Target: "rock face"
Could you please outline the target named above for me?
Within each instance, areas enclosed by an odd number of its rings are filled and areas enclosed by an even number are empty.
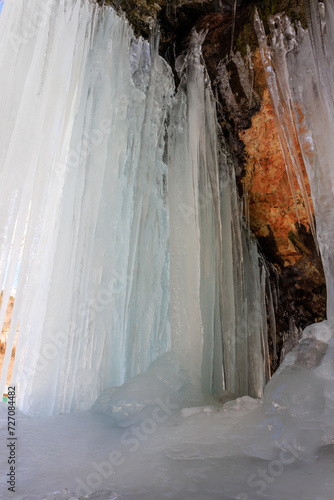
[[[285,11],[293,22],[298,21],[305,27],[305,18],[302,0],[238,0],[235,5],[234,0],[101,0],[97,3],[109,3],[124,10],[136,33],[148,36],[150,22],[157,17],[161,27],[161,54],[173,68],[177,57],[186,49],[192,28],[207,31],[202,51],[215,94],[218,100],[218,117],[225,139],[236,162],[236,173],[240,196],[244,201],[245,218],[258,240],[260,248],[271,269],[272,286],[276,307],[278,351],[282,355],[297,343],[302,329],[311,323],[319,321],[325,317],[326,291],[323,269],[310,229],[300,190],[296,179],[294,183],[300,224],[297,214],[275,125],[273,113],[261,63],[253,23],[255,6],[265,21],[269,15]],[[310,202],[310,194],[306,173],[304,177]]]
[[[239,136],[245,144],[245,173],[242,179],[244,197],[248,199],[250,224],[254,233],[262,241],[267,237],[274,236],[278,264],[285,266],[297,264],[303,254],[309,255],[311,251],[298,237],[298,226],[297,211],[299,215],[301,225],[305,228],[309,228],[309,223],[302,196],[297,180],[295,178],[293,188],[296,194],[297,203],[297,210],[294,203],[276,128],[268,90],[266,89],[263,95],[261,109],[252,119],[251,128],[240,131]],[[306,185],[310,204],[312,203],[307,175],[304,167],[304,181]],[[303,166],[303,161],[300,153],[300,159]]]
[[[6,342],[10,327],[12,312],[14,304],[14,300],[15,300],[13,296],[10,296],[7,307],[5,315],[5,318],[1,334],[0,335],[0,345]],[[3,296],[3,292],[2,290],[0,297],[0,307],[1,305]]]
[[[7,307],[6,311],[5,318],[2,330],[0,337],[0,376],[1,373],[6,346],[6,343],[10,327],[11,319],[14,303],[14,297],[10,296]],[[15,348],[14,346],[12,353],[8,372],[7,379],[7,385],[10,383],[12,374],[15,355]],[[1,306],[3,295],[3,290],[0,296],[0,306]]]

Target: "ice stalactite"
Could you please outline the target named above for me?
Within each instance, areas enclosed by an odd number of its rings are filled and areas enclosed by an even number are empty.
[[[237,4],[237,0],[234,0],[233,5],[233,16],[231,34],[231,47],[230,51],[232,55],[233,52],[234,38],[235,26],[236,18]]]
[[[297,33],[286,16],[277,16],[271,20],[272,32],[272,42],[270,47],[267,46],[263,27],[258,17],[255,22],[272,102],[279,131],[292,142],[297,140],[301,147],[303,158],[309,178],[317,225],[317,238],[322,256],[328,290],[328,318],[333,317],[332,269],[333,265],[330,248],[334,230],[333,225],[331,204],[333,179],[330,168],[331,147],[328,138],[333,128],[334,106],[332,101],[333,89],[333,79],[328,76],[334,74],[331,45],[333,38],[333,2],[322,3],[314,0],[306,3],[309,16],[309,29],[305,31],[300,25]]]
[[[267,270],[267,277],[266,284],[267,282],[266,292],[267,314],[268,316],[270,328],[272,344],[272,348],[273,364],[276,369],[277,366],[277,350],[276,327],[276,322],[274,305],[273,292],[272,287],[270,281],[270,275]]]
[[[294,29],[288,17],[286,16],[276,16],[270,17],[269,23],[272,36],[272,49],[268,47],[265,33],[262,22],[256,10],[255,19],[255,27],[257,32],[261,56],[268,88],[273,106],[275,122],[284,159],[298,219],[299,221],[298,204],[294,187],[294,176],[296,176],[302,195],[304,205],[307,213],[311,231],[316,242],[314,222],[306,188],[304,181],[302,166],[299,156],[299,141],[294,124],[291,93],[288,83],[288,75],[285,60],[286,53],[294,49],[296,42],[294,35]],[[275,28],[278,24],[279,28]]]
[[[334,263],[332,250],[334,238],[334,210],[333,203],[334,181],[332,166],[333,153],[332,146],[332,132],[334,128],[334,103],[332,97],[334,93],[333,76],[334,72],[333,55],[334,25],[334,8],[333,1],[328,1],[325,6],[320,2],[309,2],[313,9],[321,9],[323,19],[313,15],[312,23],[307,33],[300,28],[296,38],[299,47],[298,52],[289,54],[287,58],[287,63],[295,113],[295,121],[309,178],[317,225],[317,235],[325,273],[327,289],[327,318],[332,322],[334,318],[334,279],[333,275]],[[316,36],[315,31],[321,32],[322,36]],[[302,87],[299,81],[303,81]],[[327,73],[328,78],[324,77]]]
[[[302,337],[302,329],[296,327],[294,320],[290,316],[289,321],[289,329],[285,336],[281,352],[280,358],[280,362],[282,363],[284,359],[284,358],[293,348],[297,346]]]
[[[252,104],[253,91],[254,87],[254,66],[253,64],[251,51],[249,45],[247,45],[247,56],[248,64],[250,75],[250,84],[249,103],[249,108],[251,108]]]
[[[252,61],[252,57],[249,45],[247,45],[247,65],[239,52],[233,53],[231,55],[231,59],[235,65],[237,69],[240,83],[246,96],[248,100],[248,107],[251,108],[253,100],[258,103],[260,99],[254,91],[254,66]]]

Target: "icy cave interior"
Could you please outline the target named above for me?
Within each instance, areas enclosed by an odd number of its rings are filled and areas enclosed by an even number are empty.
[[[15,491],[10,490],[8,404],[1,402],[0,499],[148,499],[331,500],[334,496],[333,462],[334,454],[334,266],[331,249],[334,245],[333,150],[334,114],[334,1],[305,0],[308,27],[294,26],[285,14],[272,19],[270,43],[258,14],[254,20],[262,60],[286,167],[297,176],[301,191],[305,192],[296,147],[299,143],[309,178],[316,222],[316,236],[324,267],[327,287],[327,320],[305,328],[302,339],[270,379],[267,315],[268,267],[245,220],[236,186],[234,163],[217,122],[216,103],[200,50],[206,33],[193,32],[187,52],[176,59],[175,72],[159,54],[159,28],[153,26],[150,42],[135,37],[128,21],[113,10],[86,0],[5,0],[0,17],[0,174],[3,193],[0,199],[0,269],[3,291],[0,321],[3,325],[10,295],[16,293],[1,378],[1,392],[9,391],[7,379],[13,346],[16,350],[11,383],[16,389],[16,445]],[[244,90],[253,98],[249,81]]]

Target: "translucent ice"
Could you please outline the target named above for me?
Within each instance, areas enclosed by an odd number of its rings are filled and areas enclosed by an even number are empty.
[[[92,407],[92,410],[111,416],[114,422],[121,426],[127,426],[143,420],[144,416],[148,417],[156,406],[167,400],[171,403],[173,409],[179,408],[186,395],[187,386],[191,381],[173,353],[168,353],[154,361],[146,372],[135,377],[127,381],[120,387],[114,387],[104,390]]]

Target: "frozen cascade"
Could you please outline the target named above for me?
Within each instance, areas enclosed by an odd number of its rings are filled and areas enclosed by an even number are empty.
[[[2,30],[0,64],[7,69],[1,76],[6,100],[2,102],[0,136],[3,141],[1,177],[8,193],[1,201],[1,258],[4,286],[4,305],[8,300],[18,262],[21,258],[15,302],[1,384],[5,386],[11,352],[20,323],[13,377],[19,392],[18,406],[25,412],[37,416],[88,409],[105,388],[120,385],[132,377],[145,371],[154,360],[171,349],[176,352],[194,383],[209,393],[224,389],[240,395],[261,396],[269,374],[263,284],[256,244],[241,220],[232,164],[223,149],[219,148],[215,104],[207,75],[201,61],[201,36],[194,33],[189,53],[179,69],[182,79],[179,92],[173,99],[174,85],[171,69],[158,54],[158,35],[153,36],[151,44],[134,39],[130,27],[110,9],[101,9],[89,2],[43,2],[35,0],[28,5],[20,0],[14,7],[6,6],[1,16]],[[166,119],[168,114],[169,124],[166,144]],[[3,323],[5,311],[3,306],[0,319]]]
[[[333,421],[333,282],[331,257],[333,214],[333,182],[331,168],[333,106],[330,101],[332,80],[322,76],[332,72],[333,2],[318,12],[316,2],[310,5],[312,37],[302,29],[291,43],[291,30],[286,31],[293,48],[276,65],[293,101],[286,121],[293,118],[310,178],[320,250],[323,257],[328,289],[328,321],[307,328],[299,345],[290,353],[265,389],[264,402],[245,396],[221,405],[215,400],[178,411],[182,392],[190,381],[186,372],[207,391],[223,387],[234,393],[260,395],[268,374],[266,306],[266,265],[260,265],[255,241],[241,220],[231,157],[218,145],[214,103],[200,55],[201,35],[194,34],[190,53],[178,65],[182,82],[175,97],[170,67],[157,55],[156,45],[133,39],[129,26],[110,9],[100,10],[89,3],[67,0],[48,2],[6,2],[0,21],[0,79],[7,99],[1,102],[0,125],[2,184],[7,187],[1,202],[1,266],[7,299],[11,290],[23,238],[25,242],[2,381],[3,386],[18,322],[20,322],[14,377],[19,389],[18,407],[35,416],[88,408],[101,392],[92,410],[31,420],[18,411],[20,452],[18,458],[16,499],[29,500],[77,498],[155,500],[159,498],[211,500],[240,499],[332,500],[333,492],[332,467]],[[7,406],[0,403],[0,433],[7,435]],[[0,478],[0,498],[11,498],[4,473]],[[0,469],[7,472],[7,449],[0,449]],[[170,121],[166,138],[164,125],[167,113]],[[328,66],[317,58],[319,49]],[[280,42],[284,43],[284,33],[278,32]]]

